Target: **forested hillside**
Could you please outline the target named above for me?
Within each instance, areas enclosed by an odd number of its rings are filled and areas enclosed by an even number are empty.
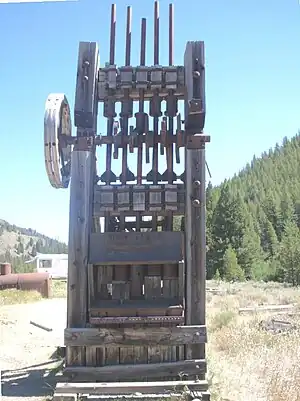
[[[36,230],[19,227],[4,220],[0,220],[0,262],[7,262],[11,263],[15,272],[20,272],[27,271],[34,266],[32,265],[25,264],[25,261],[34,257],[38,253],[67,253],[67,245],[59,241],[46,236],[37,232]]]
[[[207,278],[220,277],[230,280],[247,278],[285,281],[300,285],[300,137],[299,133],[290,140],[284,139],[280,147],[277,143],[275,148],[263,153],[260,158],[254,158],[241,172],[217,187],[208,184],[207,191]]]

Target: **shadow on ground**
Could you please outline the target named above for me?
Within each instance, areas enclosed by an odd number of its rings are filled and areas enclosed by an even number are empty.
[[[62,363],[61,359],[57,359],[41,364],[24,367],[17,370],[6,370],[2,371],[2,395],[8,397],[41,397],[53,394],[56,384],[59,378],[58,373],[61,371]]]

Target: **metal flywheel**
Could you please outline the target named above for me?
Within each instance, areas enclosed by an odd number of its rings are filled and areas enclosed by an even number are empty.
[[[60,93],[55,93],[48,96],[45,107],[44,122],[44,150],[46,171],[51,185],[55,188],[68,188],[70,180],[71,158],[72,146],[62,139],[72,135],[72,130],[70,108],[65,95]]]

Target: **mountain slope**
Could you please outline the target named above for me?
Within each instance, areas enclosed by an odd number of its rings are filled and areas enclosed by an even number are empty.
[[[231,179],[227,180],[218,187],[214,187],[209,183],[207,189],[207,240],[208,248],[207,261],[208,277],[219,276],[230,276],[224,269],[227,249],[231,246],[237,257],[238,262],[245,276],[251,278],[260,278],[293,281],[300,281],[300,269],[296,266],[300,260],[300,238],[299,233],[300,217],[300,138],[299,133],[290,140],[284,138],[281,147],[277,143],[275,148],[263,153],[260,158],[255,157],[246,167]],[[283,257],[287,244],[294,244],[290,250],[290,255],[287,259]]]
[[[29,259],[35,256],[37,252],[44,253],[67,253],[67,245],[59,241],[46,236],[30,228],[24,228],[13,225],[4,220],[0,220],[0,262],[11,262],[15,272],[20,272],[28,270],[32,265],[25,265],[24,262]]]

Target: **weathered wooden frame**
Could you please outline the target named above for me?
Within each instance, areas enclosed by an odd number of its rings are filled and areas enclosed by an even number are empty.
[[[68,315],[65,333],[65,344],[67,348],[65,374],[105,381],[132,380],[131,386],[120,383],[101,384],[87,383],[58,384],[56,392],[89,392],[92,387],[94,394],[108,394],[131,393],[138,390],[145,393],[187,386],[198,391],[207,391],[207,383],[204,379],[206,371],[205,346],[207,339],[205,312],[206,245],[205,240],[205,141],[202,134],[205,116],[204,75],[204,42],[187,42],[184,61],[186,135],[191,135],[185,150],[185,182],[184,186],[185,214],[185,227],[184,234],[166,231],[147,233],[150,242],[144,241],[145,253],[133,248],[131,237],[142,238],[144,233],[129,234],[127,243],[121,233],[114,233],[115,242],[104,245],[110,235],[97,232],[94,226],[95,217],[119,214],[120,210],[113,204],[113,210],[95,210],[95,199],[101,195],[102,188],[95,185],[96,169],[95,143],[93,139],[97,131],[98,95],[98,47],[95,43],[81,42],[79,48],[75,113],[75,123],[77,127],[77,139],[72,155],[70,203],[68,293],[67,304]],[[164,296],[180,300],[183,313],[167,316],[160,314],[153,316],[142,316],[137,328],[127,327],[126,324],[133,324],[135,317],[129,315],[128,320],[110,316],[96,316],[90,312],[96,309],[93,303],[97,293],[94,284],[95,270],[118,265],[120,277],[103,283],[123,289],[111,298],[122,303],[129,299],[124,289],[130,280],[122,271],[128,265],[132,266],[132,275],[141,273],[145,265],[149,266],[144,281],[155,289],[152,295],[140,295],[146,299],[157,298]],[[162,362],[137,363],[109,364],[97,365],[97,349],[124,351],[133,347],[153,349],[155,354],[159,348],[165,356]],[[152,216],[175,214],[183,209],[182,200],[176,193],[177,208],[170,204],[170,210],[162,210],[157,204]],[[178,378],[182,373],[195,378],[195,381],[163,381],[139,383],[135,381],[139,376],[148,380],[169,377]],[[168,318],[173,325],[169,327],[158,326],[160,320]],[[157,265],[165,264],[164,277],[160,277]],[[180,268],[174,274],[174,267],[178,264]],[[172,291],[176,286],[176,297]],[[157,191],[167,191],[162,187]],[[92,326],[102,324],[100,328]],[[134,192],[134,186],[129,189]]]

